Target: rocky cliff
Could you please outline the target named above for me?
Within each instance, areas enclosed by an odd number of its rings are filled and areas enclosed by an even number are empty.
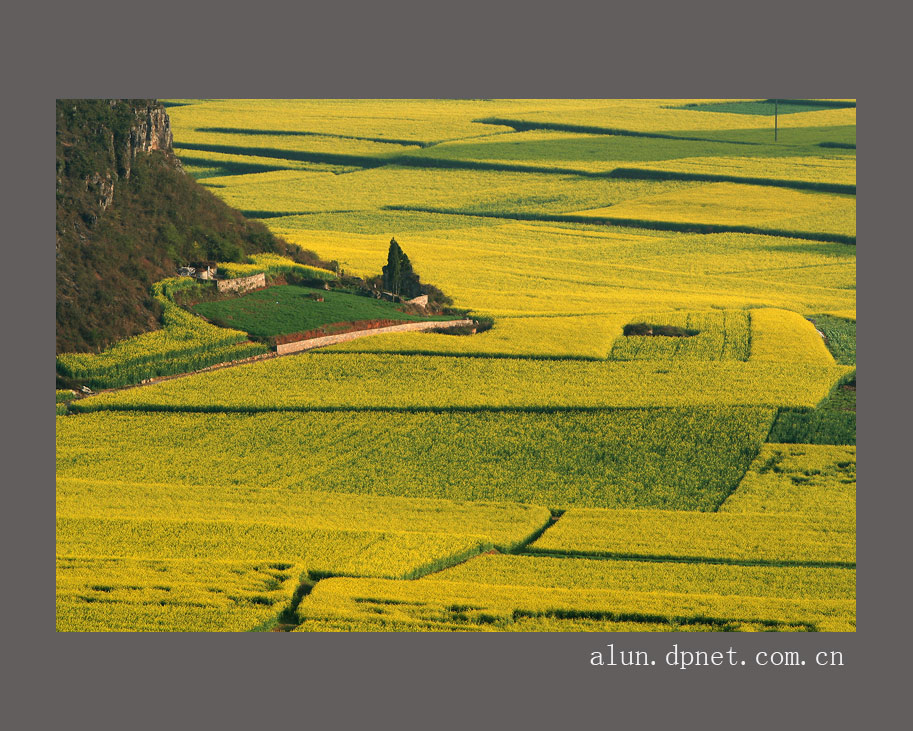
[[[166,109],[154,100],[58,100],[56,110],[56,283],[57,301],[56,334],[57,351],[96,351],[121,338],[159,327],[160,311],[148,293],[152,282],[175,274],[177,267],[191,260],[210,259],[236,262],[249,253],[268,251],[284,253],[306,263],[315,263],[316,255],[298,250],[273,236],[261,223],[247,220],[185,174],[172,151],[172,133]]]
[[[173,137],[165,108],[150,100],[59,100],[57,106],[57,186],[58,208],[62,198],[70,204],[73,191],[67,189],[72,183],[82,181],[88,195],[82,198],[81,203],[90,204],[82,213],[89,224],[93,223],[113,202],[115,181],[121,179],[128,180],[137,154],[158,150],[169,156],[169,163],[177,169],[181,166],[172,153]]]

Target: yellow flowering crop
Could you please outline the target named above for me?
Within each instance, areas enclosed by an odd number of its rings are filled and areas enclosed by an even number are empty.
[[[641,507],[712,510],[735,488],[769,431],[775,410],[762,408],[684,408],[545,413],[417,413],[369,412],[226,414],[99,413],[58,418],[57,474],[65,501],[79,515],[93,505],[91,515],[159,516],[175,519],[184,514],[210,520],[228,520],[233,512],[272,524],[285,513],[281,526],[303,530],[322,526],[317,517],[331,508],[315,502],[314,517],[301,523],[310,498],[296,493],[313,490],[397,497],[525,503],[550,507],[573,505]],[[120,486],[112,482],[219,486],[257,496],[224,500],[225,508],[194,508],[194,492],[176,489],[156,508],[154,486],[139,494],[137,511],[123,512]],[[516,528],[505,536],[506,525],[494,533],[486,509],[476,519],[458,515],[444,502],[440,523],[466,526],[460,530],[481,535],[502,546],[522,540],[544,524],[543,513],[506,509]],[[360,526],[366,505],[343,513],[327,527]],[[407,529],[417,510],[410,510],[403,522],[391,516],[389,529]],[[261,501],[276,499],[281,508],[267,512]],[[205,471],[188,455],[206,455]],[[395,505],[378,511],[395,515],[405,508]],[[199,503],[210,503],[210,492],[201,492]],[[421,519],[425,530],[443,531]],[[72,483],[62,478],[79,478],[90,483]],[[124,487],[124,495],[137,493],[134,488]]]
[[[139,382],[148,378],[190,371],[218,363],[249,357],[267,352],[267,348],[261,344],[249,342],[245,333],[212,325],[177,306],[172,299],[174,291],[193,283],[187,279],[174,278],[160,281],[153,286],[153,294],[163,307],[163,328],[120,341],[98,354],[84,353],[65,353],[57,356],[57,369],[61,374],[94,388],[112,388]]]
[[[856,595],[856,570],[847,568],[790,566],[759,566],[713,563],[631,560],[613,560],[542,555],[519,555],[485,554],[429,576],[422,581],[455,581],[485,584],[574,589],[608,589],[650,592],[654,591],[683,593],[714,594],[722,596],[758,596],[794,599],[811,596],[830,599],[854,599]]]
[[[773,361],[827,365],[834,363],[834,359],[827,347],[821,334],[817,332],[813,324],[795,312],[768,308],[751,310],[752,335],[750,360],[754,362]]]
[[[227,562],[206,560],[75,557],[58,557],[57,562],[57,600],[56,631],[248,631],[271,620],[288,604],[299,581],[300,567],[280,562]]]
[[[581,211],[585,216],[681,224],[745,227],[801,233],[807,238],[815,238],[814,234],[834,234],[852,237],[856,236],[856,200],[854,195],[840,195],[817,192],[808,192],[770,186],[757,186],[724,182],[716,182],[670,193],[636,198],[607,207]]]
[[[267,220],[277,234],[326,258],[339,260],[344,270],[361,275],[375,274],[384,262],[391,231],[396,231],[417,272],[452,296],[458,306],[494,316],[584,315],[705,310],[715,308],[776,307],[808,314],[855,308],[855,246],[735,233],[691,234],[608,227],[491,220],[483,226],[477,218],[440,216],[439,230],[420,230],[401,235],[397,231],[408,219],[389,220],[376,214],[353,212],[334,218],[335,230],[315,229],[329,224],[326,219],[303,216]],[[427,228],[435,225],[426,214],[415,214]]]
[[[697,359],[702,360],[747,360],[750,338],[748,313],[740,309],[692,313],[683,312],[658,315],[643,315],[630,318],[630,323],[640,323],[675,326],[695,334],[688,337],[633,335],[616,338],[610,356],[613,360],[625,361],[635,360]]]
[[[712,362],[685,360],[616,362],[543,360],[313,352],[204,373],[126,391],[102,394],[81,400],[70,407],[85,412],[100,410],[218,411],[255,411],[334,409],[534,409],[700,406],[726,405],[815,406],[852,367],[827,364],[761,360]]]
[[[240,263],[224,262],[218,264],[218,270],[229,278],[243,277],[262,272],[269,274],[290,273],[298,274],[306,277],[331,280],[336,278],[336,274],[329,270],[298,263],[288,258],[273,254],[263,253],[250,255],[248,263]]]
[[[610,621],[630,621],[663,622],[671,625],[692,623],[709,625],[714,629],[743,629],[742,622],[754,629],[761,627],[784,630],[852,631],[855,626],[855,599],[791,599],[599,589],[566,589],[423,580],[404,582],[349,578],[322,580],[297,608],[304,632],[312,620],[370,624],[373,629],[391,629],[452,630],[465,629],[497,631],[524,617],[537,617],[561,621],[565,618],[598,618]]]
[[[833,157],[743,157],[738,156],[718,157],[688,157],[657,162],[640,162],[626,166],[638,169],[739,177],[753,177],[766,179],[815,183],[832,183],[856,186],[856,155],[840,155]]]
[[[765,443],[777,418],[815,407],[854,366],[837,365],[809,319],[825,313],[856,319],[855,109],[812,104],[780,110],[778,142],[765,103],[693,105],[696,100],[533,100],[189,100],[169,108],[177,155],[213,194],[264,222],[275,235],[340,263],[341,274],[377,275],[395,235],[423,281],[439,286],[459,307],[494,319],[491,330],[465,337],[432,333],[388,335],[71,401],[57,418],[57,630],[255,630],[300,620],[300,631],[847,631],[855,629],[855,448]],[[173,294],[190,280],[170,279],[154,286],[165,313],[161,330],[118,343],[103,353],[59,355],[59,372],[93,388],[118,386],[266,351],[239,331],[217,328],[174,304]],[[230,277],[288,272],[329,279],[336,275],[269,254],[219,266]],[[689,338],[623,336],[622,326],[641,320],[698,331]],[[854,362],[854,329],[836,328],[846,363]]]
[[[214,473],[199,476],[227,480],[221,484],[201,484],[191,476],[168,471],[166,464],[179,459],[180,445],[166,455],[157,451],[146,464],[146,482],[62,476],[72,472],[86,474],[87,469],[61,467],[58,471],[56,510],[59,516],[140,520],[144,519],[229,522],[243,515],[246,522],[302,530],[336,531],[356,528],[360,531],[476,535],[506,551],[518,546],[546,524],[551,514],[546,508],[507,502],[456,502],[442,499],[328,492],[276,484],[264,474],[255,472],[254,454],[245,467],[236,461],[234,474],[222,475],[216,462]],[[100,429],[117,436],[122,450],[139,455],[138,433],[117,430],[115,422],[101,423]],[[183,428],[208,431],[200,418],[176,425],[146,424],[171,440]],[[114,454],[96,453],[98,472],[106,473],[105,466],[115,466]],[[258,428],[287,429],[288,421],[258,420]],[[207,443],[185,445],[198,454],[207,451]],[[324,462],[332,456],[319,442]],[[80,435],[70,434],[67,441],[80,442]],[[210,431],[210,438],[218,439],[218,429]],[[245,478],[249,481],[239,485],[238,478]],[[315,464],[322,457],[314,453]],[[269,449],[264,445],[263,459]]]
[[[797,513],[827,517],[855,524],[856,510],[856,447],[801,444],[765,444],[735,491],[720,507],[720,513]]]
[[[532,546],[532,550],[623,557],[640,557],[742,561],[855,565],[856,555],[855,519],[835,521],[826,516],[794,514],[732,513],[694,513],[647,510],[608,510],[575,508],[570,510]]]

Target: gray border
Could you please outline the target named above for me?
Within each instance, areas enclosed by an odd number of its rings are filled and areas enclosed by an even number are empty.
[[[17,385],[6,394],[7,443],[17,446],[6,475],[14,575],[7,578],[7,595],[22,615],[14,619],[12,666],[22,671],[13,712],[37,726],[85,721],[95,726],[263,726],[278,720],[342,728],[384,720],[410,727],[578,726],[633,721],[644,729],[659,723],[797,727],[803,722],[846,728],[889,716],[903,686],[908,573],[899,566],[909,504],[900,454],[910,432],[902,412],[887,408],[907,356],[882,346],[880,377],[865,387],[870,427],[863,427],[863,505],[859,512],[861,629],[853,635],[370,635],[294,636],[56,635],[53,631],[47,517],[52,503],[49,413],[33,403],[51,376],[51,281],[24,275],[6,281],[11,347],[3,382]],[[51,248],[37,233],[50,218],[50,162],[35,164],[50,147],[52,101],[63,96],[479,97],[858,96],[861,88],[870,93],[863,103],[878,108],[882,132],[867,144],[871,160],[882,160],[879,181],[871,174],[865,247],[882,246],[882,272],[863,266],[863,283],[884,313],[904,307],[889,298],[910,268],[901,192],[908,189],[907,171],[890,165],[893,145],[909,136],[886,103],[902,86],[876,53],[890,41],[892,19],[882,17],[883,35],[867,39],[850,11],[765,4],[753,9],[722,4],[718,11],[700,15],[692,2],[673,11],[646,6],[583,11],[566,2],[554,9],[418,5],[399,15],[387,4],[365,11],[337,6],[290,11],[261,3],[241,10],[222,4],[218,11],[163,0],[153,7],[87,2],[61,10],[23,9],[5,66],[14,73],[4,116],[12,176],[6,198],[17,203],[6,248],[7,272],[52,271]],[[833,648],[843,650],[848,666],[839,670],[749,670],[595,669],[586,664],[589,651],[614,640],[617,645],[651,650],[677,643],[694,647]],[[868,352],[893,341],[891,318],[871,319]]]

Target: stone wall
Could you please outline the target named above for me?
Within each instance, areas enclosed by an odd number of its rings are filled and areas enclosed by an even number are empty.
[[[266,286],[266,282],[265,273],[261,272],[252,276],[220,280],[216,281],[218,292],[244,292],[249,290]]]
[[[278,345],[276,352],[281,355],[332,345],[367,336],[401,332],[425,331],[435,329],[471,325],[473,321],[469,319],[450,321],[431,321],[415,322],[379,328],[349,332],[340,334],[307,339]]]

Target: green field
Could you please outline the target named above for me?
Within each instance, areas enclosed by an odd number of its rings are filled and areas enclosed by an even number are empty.
[[[757,115],[789,114],[819,110],[823,108],[839,109],[844,108],[855,108],[855,102],[796,100],[759,100],[755,101],[722,102],[684,105],[684,108],[702,111]]]
[[[188,100],[169,108],[177,157],[214,194],[353,277],[378,275],[394,235],[423,279],[452,297],[455,306],[493,319],[491,330],[465,337],[436,333],[390,334],[68,401],[57,417],[57,630],[538,631],[854,631],[856,620],[855,318],[856,306],[856,104],[781,104],[777,142],[767,104],[752,100],[590,100]],[[164,289],[165,327],[92,356],[60,357],[74,384],[98,388],[201,368],[238,349],[266,350],[247,338],[271,339],[351,321],[412,319],[388,302],[288,284],[181,308]],[[262,258],[223,266],[229,276],[285,273],[292,264]],[[684,328],[690,337],[624,336],[624,326],[640,322]]]
[[[856,390],[855,371],[848,377],[843,378],[814,409],[804,408],[786,408],[780,409],[768,438],[772,442],[799,444],[848,445],[856,445]]]
[[[824,335],[836,362],[841,364],[850,365],[856,365],[856,326],[855,317],[851,320],[841,317],[837,317],[825,314],[811,316],[810,319]]]
[[[197,304],[191,309],[214,323],[223,327],[239,329],[259,338],[307,332],[330,325],[354,322],[382,320],[415,321],[430,319],[453,319],[445,316],[427,317],[406,313],[393,303],[342,291],[316,289],[303,286],[283,285],[248,293],[240,297]],[[318,295],[323,301],[314,300]]]

